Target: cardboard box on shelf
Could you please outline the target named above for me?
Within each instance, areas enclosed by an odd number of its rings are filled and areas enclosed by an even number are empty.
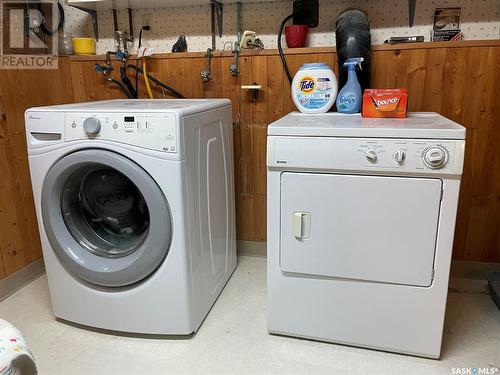
[[[461,8],[457,7],[453,7],[449,8],[435,8],[433,27],[432,32],[432,41],[454,41],[461,40],[462,34],[460,29],[461,19]]]

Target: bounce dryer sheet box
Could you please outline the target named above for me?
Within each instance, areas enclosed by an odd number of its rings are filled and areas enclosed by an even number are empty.
[[[363,96],[362,111],[362,116],[370,118],[403,118],[407,116],[408,90],[406,89],[366,89]]]

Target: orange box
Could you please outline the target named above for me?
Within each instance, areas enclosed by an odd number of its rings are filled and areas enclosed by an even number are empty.
[[[403,118],[407,116],[408,93],[408,89],[366,89],[363,94],[362,113],[362,117],[375,118]]]

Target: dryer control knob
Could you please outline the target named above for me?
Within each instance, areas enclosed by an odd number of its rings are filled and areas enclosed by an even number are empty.
[[[403,163],[406,159],[406,152],[402,149],[401,149],[394,152],[393,157],[394,161],[395,161],[399,164],[403,164]]]
[[[423,154],[423,158],[424,164],[428,167],[432,169],[439,169],[445,166],[448,161],[448,153],[446,149],[441,146],[433,146],[426,149]]]
[[[371,161],[372,162],[376,162],[378,155],[376,151],[374,150],[367,150],[364,154],[367,160]]]
[[[93,117],[89,117],[84,120],[83,125],[84,131],[89,135],[95,135],[99,133],[101,129],[101,123],[98,118]]]

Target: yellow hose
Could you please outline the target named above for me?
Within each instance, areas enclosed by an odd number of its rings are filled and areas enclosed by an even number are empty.
[[[153,99],[153,96],[149,82],[146,65],[146,60],[144,57],[143,62],[143,75],[147,92],[148,95],[150,99]]]

